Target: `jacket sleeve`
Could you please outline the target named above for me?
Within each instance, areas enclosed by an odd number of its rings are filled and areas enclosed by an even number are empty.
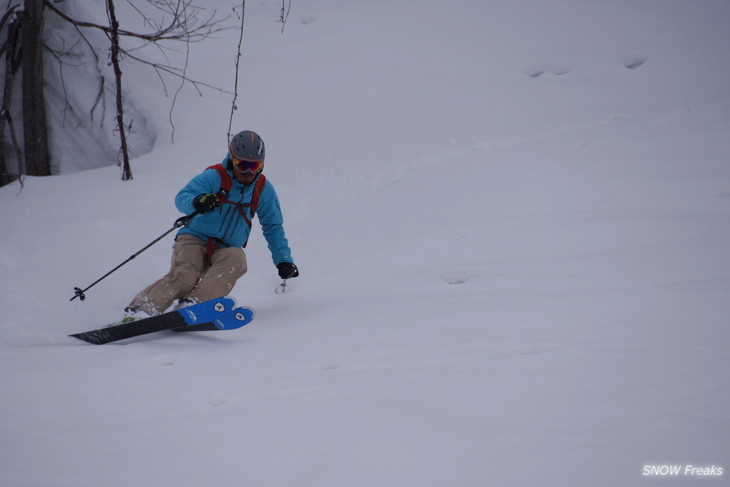
[[[294,263],[283,226],[283,218],[278,197],[272,185],[267,181],[260,198],[257,213],[261,226],[275,265],[285,262]]]
[[[198,175],[188,182],[187,185],[180,190],[175,199],[175,204],[178,210],[183,213],[189,214],[196,210],[193,205],[193,201],[198,195],[209,193],[217,193],[221,187],[221,179],[217,172],[213,169],[209,169]]]

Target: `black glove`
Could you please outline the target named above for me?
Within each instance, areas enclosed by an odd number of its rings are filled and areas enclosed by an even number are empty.
[[[197,196],[193,201],[193,206],[199,213],[204,214],[209,212],[220,206],[221,202],[220,198],[218,194],[212,193],[208,193]]]
[[[277,265],[279,276],[283,279],[296,278],[299,274],[298,267],[294,264],[289,262],[283,262]]]

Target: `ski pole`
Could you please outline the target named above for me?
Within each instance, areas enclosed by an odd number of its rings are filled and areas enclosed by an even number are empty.
[[[172,228],[171,228],[120,264],[84,289],[77,287],[74,288],[75,295],[69,300],[72,301],[78,297],[83,302],[86,298],[85,293],[94,286],[142,253],[176,229],[188,225],[191,219],[199,213],[197,210],[192,213],[179,218],[176,220]]]

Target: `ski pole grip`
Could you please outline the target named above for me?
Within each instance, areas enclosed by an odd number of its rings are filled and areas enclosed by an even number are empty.
[[[198,214],[199,214],[199,210],[197,210],[192,213],[188,215],[186,215],[177,219],[174,224],[174,228],[179,228],[185,226],[187,226],[192,218]]]

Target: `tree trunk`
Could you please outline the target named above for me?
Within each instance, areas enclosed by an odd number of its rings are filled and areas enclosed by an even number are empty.
[[[15,69],[14,62],[16,55],[20,21],[11,21],[8,26],[8,31],[5,48],[5,77],[4,81],[2,106],[0,109],[0,186],[3,186],[17,179],[22,172],[22,158],[14,136],[14,128],[12,124],[11,110],[12,90],[12,83]],[[10,132],[17,151],[17,163],[18,167],[16,171],[11,171],[5,151],[6,145],[5,132],[6,134],[6,124]]]
[[[120,136],[121,147],[123,158],[123,169],[122,180],[129,180],[133,179],[129,159],[123,114],[122,79],[122,74],[119,62],[119,25],[115,13],[113,0],[107,0],[107,7],[110,21],[111,59],[115,75],[116,87],[117,123]]]
[[[44,82],[43,67],[43,31],[44,21],[43,16],[44,0],[25,0],[25,16],[22,27],[23,71],[23,78],[22,87],[24,142],[25,149],[26,169],[28,174],[40,176],[51,175],[51,163],[49,159],[44,94],[43,86]]]

